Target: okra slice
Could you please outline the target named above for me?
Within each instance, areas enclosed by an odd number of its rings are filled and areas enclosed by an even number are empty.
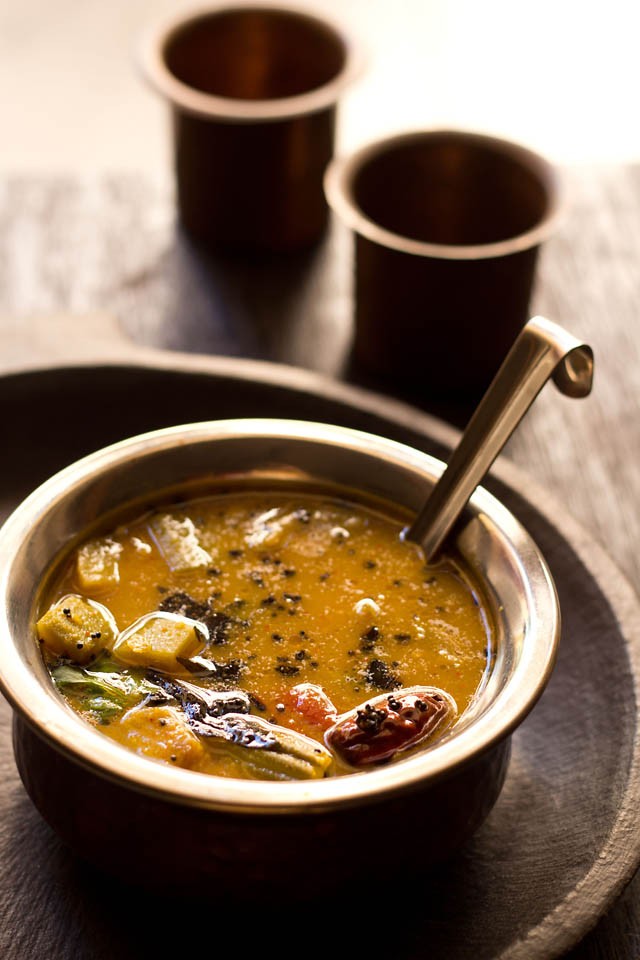
[[[87,542],[77,550],[75,578],[78,586],[84,593],[93,594],[99,594],[107,592],[120,582],[119,557],[122,551],[122,545],[110,538],[102,538]]]
[[[304,758],[290,754],[270,752],[265,750],[251,751],[233,744],[225,743],[222,751],[232,758],[241,763],[248,776],[260,780],[275,780],[282,781],[322,779],[332,761],[331,756],[326,757],[323,753],[322,758],[314,758],[310,761]]]
[[[249,712],[251,705],[250,697],[246,692],[239,689],[229,690],[215,690],[193,684],[187,681],[167,677],[153,671],[148,671],[147,676],[150,682],[162,689],[165,693],[178,703],[183,711],[190,720],[205,720],[209,718],[217,718],[227,713],[244,714]]]
[[[48,651],[58,656],[66,657],[83,665],[94,659],[102,650],[111,648],[118,633],[117,623],[108,608],[96,601],[69,593],[53,604],[45,614],[37,621],[36,628],[38,637]]]
[[[455,700],[445,691],[435,687],[415,686],[376,697],[341,715],[333,726],[325,732],[325,744],[347,763],[356,767],[389,762],[401,754],[415,747],[433,742],[449,729],[457,717],[458,712]]]
[[[149,529],[168,566],[174,571],[186,571],[209,565],[212,561],[212,557],[200,544],[196,528],[191,519],[187,517],[180,519],[170,514],[156,514],[149,520]]]
[[[140,617],[120,634],[113,648],[113,655],[122,662],[134,666],[144,666],[171,673],[178,672],[182,669],[178,659],[192,656],[202,650],[209,638],[207,629],[202,623],[183,616],[166,612],[156,612]]]
[[[252,715],[229,713],[217,718],[207,716],[205,720],[190,719],[190,723],[195,732],[205,737],[211,737],[224,742],[224,750],[251,769],[255,777],[281,780],[304,779],[319,779],[325,775],[333,760],[331,753],[321,744],[311,738]]]

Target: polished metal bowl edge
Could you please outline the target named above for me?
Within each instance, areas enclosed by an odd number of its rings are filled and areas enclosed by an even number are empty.
[[[58,547],[82,530],[90,516],[129,498],[145,476],[148,489],[171,478],[178,483],[207,470],[214,474],[280,464],[294,469],[297,476],[352,485],[416,511],[444,466],[434,458],[393,441],[333,425],[284,420],[248,419],[191,424],[155,431],[113,445],[82,459],[46,481],[15,510],[1,529],[0,590],[4,601],[0,610],[0,687],[16,711],[54,747],[99,775],[174,803],[247,813],[286,813],[303,808],[308,812],[372,802],[372,798],[411,791],[449,775],[510,735],[539,698],[550,676],[556,656],[560,624],[557,596],[545,559],[519,522],[488,492],[480,487],[471,499],[457,541],[459,549],[493,588],[499,652],[491,677],[457,731],[433,749],[384,769],[311,783],[262,783],[228,780],[154,765],[151,778],[149,761],[130,753],[89,727],[66,707],[48,682],[31,631],[37,587]],[[506,630],[516,639],[507,651],[502,640]]]

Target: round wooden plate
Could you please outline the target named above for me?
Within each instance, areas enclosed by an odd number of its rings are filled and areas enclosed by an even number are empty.
[[[513,754],[505,788],[495,808],[469,845],[438,871],[417,870],[411,876],[365,875],[353,891],[327,889],[322,901],[291,904],[287,891],[304,885],[304,877],[272,877],[283,898],[279,911],[242,897],[242,891],[221,889],[219,897],[203,899],[195,889],[188,901],[164,903],[139,890],[120,887],[72,857],[35,812],[21,785],[12,759],[9,705],[0,703],[0,954],[7,960],[68,960],[185,956],[230,949],[249,956],[273,949],[281,956],[372,955],[408,960],[438,957],[484,960],[553,960],[578,943],[621,892],[640,863],[640,793],[638,719],[640,608],[635,594],[612,560],[568,514],[508,461],[500,459],[484,484],[524,523],[545,553],[558,587],[563,618],[559,660],[547,691],[513,738]],[[1,424],[0,510],[4,516],[21,498],[54,471],[98,447],[136,433],[180,422],[247,416],[279,416],[333,422],[390,437],[446,459],[459,434],[441,422],[399,402],[304,371],[257,361],[209,358],[152,351],[133,362],[23,370],[0,377]],[[159,835],[157,860],[148,870],[163,870],[162,839]],[[122,849],[122,859],[136,858],[136,849]]]

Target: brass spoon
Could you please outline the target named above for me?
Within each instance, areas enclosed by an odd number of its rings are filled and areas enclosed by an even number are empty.
[[[537,315],[525,324],[467,425],[460,441],[422,509],[405,533],[405,539],[418,543],[423,548],[428,562],[434,559],[451,529],[477,486],[482,480],[518,424],[548,379],[552,377],[559,390],[568,397],[583,398],[591,392],[593,378],[594,359],[591,347],[575,338],[562,327]]]

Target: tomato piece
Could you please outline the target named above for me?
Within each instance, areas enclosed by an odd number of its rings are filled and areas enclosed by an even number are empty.
[[[284,699],[289,707],[312,725],[325,730],[336,722],[338,715],[336,708],[322,687],[316,684],[305,682],[294,686],[287,693]]]

